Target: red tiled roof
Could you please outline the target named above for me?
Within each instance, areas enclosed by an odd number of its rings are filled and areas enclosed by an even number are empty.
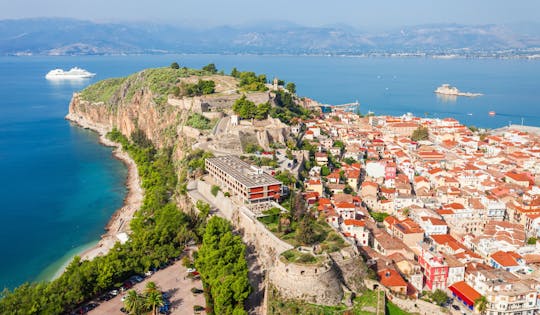
[[[491,258],[497,262],[500,266],[505,267],[517,266],[520,264],[516,261],[523,258],[518,254],[512,251],[506,252],[502,251],[498,251],[491,254]]]
[[[389,269],[385,269],[378,272],[378,275],[380,279],[381,284],[388,288],[395,287],[405,287],[408,285],[405,281],[401,276],[396,270]]]
[[[345,225],[349,225],[361,227],[365,226],[365,221],[353,219],[345,219],[344,222]]]
[[[460,281],[453,284],[448,288],[463,300],[470,306],[474,305],[474,301],[481,297],[481,294],[476,291],[475,289],[470,286],[464,281]]]

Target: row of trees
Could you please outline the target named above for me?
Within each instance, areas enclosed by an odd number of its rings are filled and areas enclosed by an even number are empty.
[[[130,141],[116,130],[109,134],[109,138],[122,144],[124,148],[137,163],[145,194],[142,207],[136,214],[131,224],[130,240],[124,244],[117,243],[106,256],[100,256],[90,261],[83,261],[76,256],[60,277],[49,283],[26,283],[12,291],[4,290],[1,295],[0,304],[0,314],[59,314],[72,310],[85,301],[114,287],[119,287],[125,279],[135,274],[140,274],[173,258],[179,256],[185,245],[192,240],[199,241],[204,221],[193,214],[187,214],[181,211],[170,200],[176,186],[176,173],[172,162],[170,149],[156,150],[141,130],[134,132]]]
[[[209,313],[229,315],[227,314],[233,314],[238,315],[247,314],[244,308],[244,303],[251,291],[251,287],[249,283],[247,262],[245,258],[246,254],[246,247],[240,236],[233,234],[231,225],[227,220],[214,216],[207,223],[201,246],[195,257],[195,265],[200,272],[207,298],[207,304]]]

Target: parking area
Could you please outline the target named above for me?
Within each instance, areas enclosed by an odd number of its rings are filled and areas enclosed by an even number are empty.
[[[205,306],[205,302],[204,295],[200,293],[196,294],[192,293],[191,288],[202,289],[202,282],[199,280],[194,280],[189,277],[186,267],[181,264],[181,259],[171,265],[163,269],[159,270],[150,276],[146,277],[143,281],[134,285],[131,289],[135,289],[138,292],[143,292],[147,282],[151,281],[155,282],[158,287],[169,296],[170,306],[168,314],[195,314],[193,307],[196,305]],[[99,305],[88,313],[93,315],[110,314],[123,314],[120,310],[123,306],[122,298],[127,292],[119,292],[119,294],[110,300],[102,302],[96,301]],[[204,311],[196,313],[197,314],[204,314]]]

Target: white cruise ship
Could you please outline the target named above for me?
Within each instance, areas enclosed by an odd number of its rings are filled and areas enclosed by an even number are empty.
[[[96,75],[95,73],[88,72],[88,71],[81,68],[75,67],[73,69],[72,67],[69,71],[65,71],[62,69],[55,69],[48,72],[45,77],[47,79],[52,79],[50,80],[59,79],[75,79],[90,78]]]
[[[461,92],[455,87],[451,86],[448,84],[443,84],[434,91],[435,93],[444,95],[459,96],[474,97],[484,95],[480,93]]]

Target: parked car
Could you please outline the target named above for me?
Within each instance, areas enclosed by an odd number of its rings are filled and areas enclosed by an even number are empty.
[[[188,268],[187,271],[189,273],[195,272],[196,270],[196,268]]]
[[[453,308],[457,311],[461,310],[459,309],[461,308],[457,305],[452,305],[452,309]]]

